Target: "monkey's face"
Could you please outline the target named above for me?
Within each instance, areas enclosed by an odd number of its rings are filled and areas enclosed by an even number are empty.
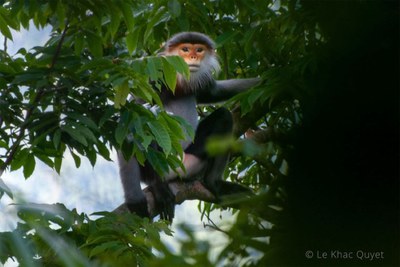
[[[209,52],[208,50],[209,50],[205,45],[201,44],[182,43],[173,48],[172,54],[178,55],[182,57],[188,65],[191,73],[199,71],[204,60]]]

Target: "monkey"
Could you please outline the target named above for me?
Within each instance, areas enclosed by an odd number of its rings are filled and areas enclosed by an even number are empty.
[[[195,132],[193,141],[188,137],[180,142],[184,152],[182,162],[184,169],[172,170],[163,177],[158,175],[147,162],[142,167],[135,158],[125,159],[119,151],[118,158],[121,179],[125,196],[125,202],[131,212],[143,217],[149,216],[146,198],[140,186],[141,180],[151,186],[160,218],[172,221],[175,207],[174,197],[168,187],[167,182],[178,177],[186,179],[196,176],[200,176],[207,187],[214,193],[218,194],[218,183],[221,179],[228,160],[227,155],[208,157],[205,147],[206,140],[211,136],[218,135],[227,135],[232,133],[233,121],[230,111],[223,107],[218,109],[199,122],[197,110],[197,104],[209,104],[223,101],[260,83],[260,78],[220,80],[215,80],[212,74],[217,74],[221,69],[215,52],[216,46],[213,40],[205,34],[197,32],[182,32],[171,37],[164,45],[160,56],[167,56],[176,55],[182,57],[187,64],[190,72],[189,80],[179,73],[177,75],[177,83],[174,92],[163,85],[159,93],[164,109],[168,112],[181,117],[189,123]]]

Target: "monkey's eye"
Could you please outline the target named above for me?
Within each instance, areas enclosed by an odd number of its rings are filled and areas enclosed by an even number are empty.
[[[200,53],[204,51],[204,49],[202,48],[198,48],[197,47],[196,52]]]
[[[189,52],[189,48],[187,47],[182,47],[181,51],[182,50],[184,52]]]

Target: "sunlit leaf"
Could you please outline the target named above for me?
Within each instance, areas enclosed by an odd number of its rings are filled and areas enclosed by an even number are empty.
[[[167,85],[174,93],[177,81],[177,79],[176,72],[173,66],[164,58],[162,58],[163,60],[163,66],[164,78]]]
[[[128,3],[124,3],[122,0],[118,6],[122,12],[128,31],[132,32],[135,24],[134,21],[134,17],[132,12],[132,8]]]
[[[176,71],[180,73],[188,80],[190,76],[190,72],[187,64],[183,59],[182,57],[178,56],[166,56],[168,57],[164,57],[169,63],[175,67]]]
[[[140,32],[139,30],[135,30],[132,32],[128,32],[126,36],[126,42],[129,53],[132,54],[135,50],[137,47]]]
[[[124,79],[124,80],[125,81],[120,84],[115,86],[115,90],[116,92],[114,100],[114,106],[116,109],[120,109],[121,107],[125,105],[126,102],[130,91],[129,87],[128,80]]]

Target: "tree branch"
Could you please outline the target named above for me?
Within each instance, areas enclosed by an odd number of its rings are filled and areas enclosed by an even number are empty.
[[[258,102],[254,103],[254,107],[251,110],[251,111],[246,114],[242,116],[240,106],[237,106],[232,112],[234,123],[234,127],[233,132],[234,136],[238,137],[244,133],[250,128],[255,125],[258,120],[267,114],[270,109],[269,105],[266,100],[265,104],[261,104]]]
[[[237,206],[233,203],[227,202],[231,199],[237,199],[241,197],[248,196],[253,194],[249,189],[245,187],[235,183],[223,181],[221,187],[223,190],[218,198],[205,187],[200,181],[196,180],[187,181],[177,180],[173,180],[168,183],[169,188],[174,195],[176,204],[180,204],[187,200],[200,200],[212,203],[225,203],[227,207],[231,207],[236,208]],[[155,203],[154,197],[151,191],[151,185],[142,190],[145,194],[148,205],[148,210],[151,218],[155,218],[158,214],[157,209]],[[112,212],[116,213],[120,213],[129,212],[127,205],[123,203]]]

